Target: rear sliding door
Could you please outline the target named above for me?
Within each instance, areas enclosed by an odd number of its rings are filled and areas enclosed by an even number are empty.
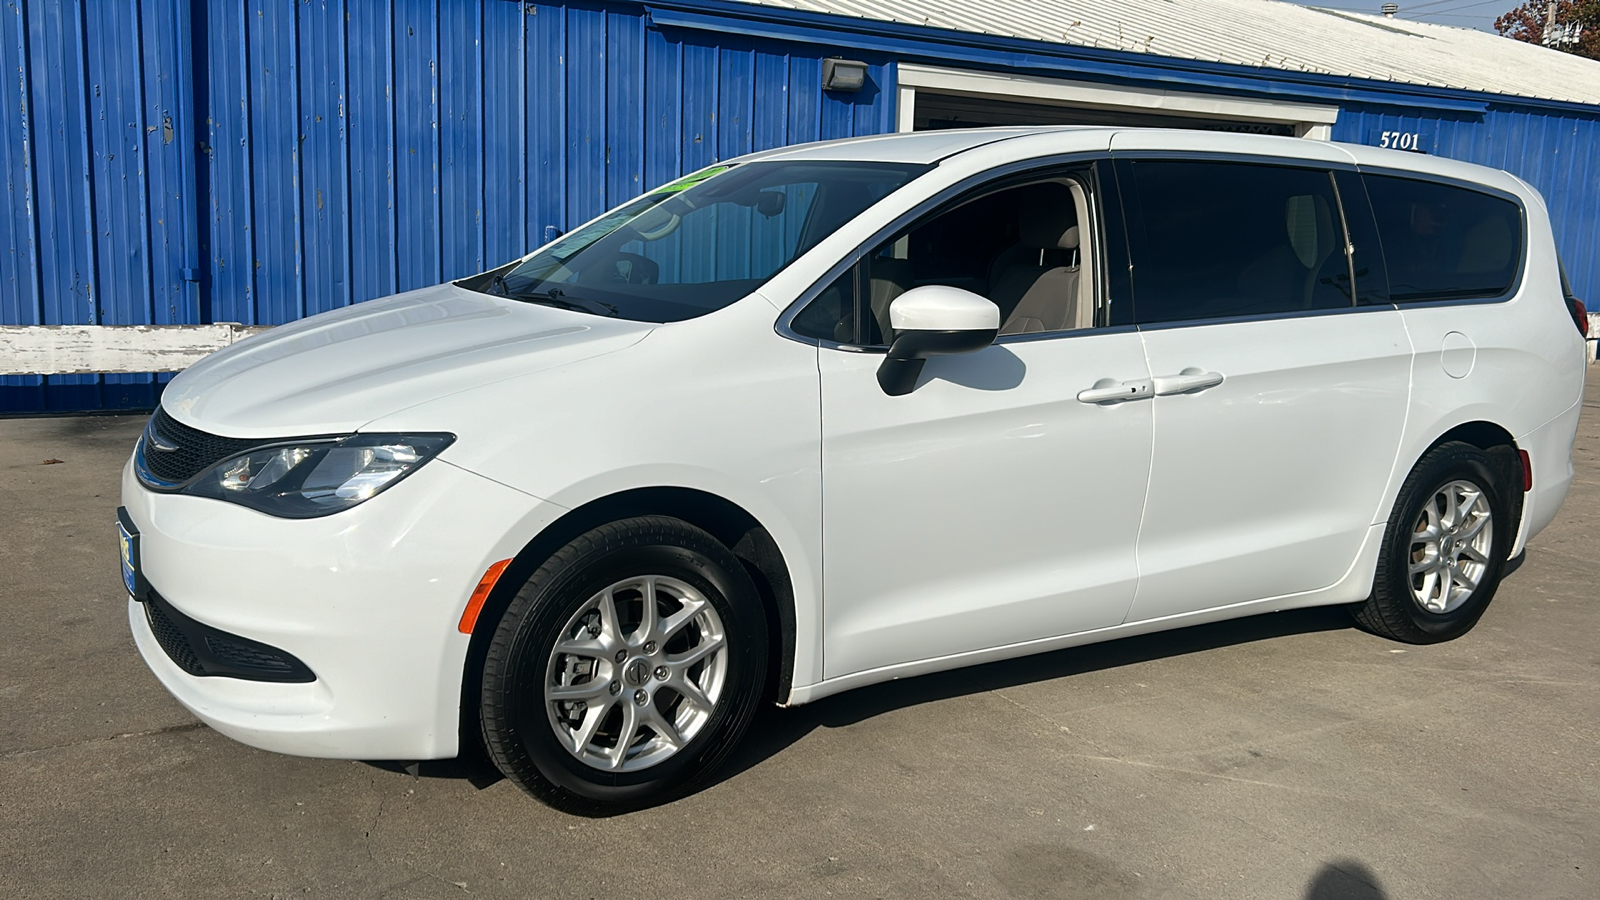
[[[1367,284],[1381,275],[1381,260],[1369,265],[1361,250],[1376,251],[1369,212],[1363,198],[1340,198],[1361,188],[1352,168],[1336,174],[1334,164],[1139,155],[1116,162],[1128,224],[1133,310],[1154,381],[1152,462],[1148,498],[1137,547],[1140,578],[1128,621],[1140,621],[1327,588],[1345,576],[1370,528],[1385,518],[1379,502],[1391,473],[1406,416],[1412,349],[1399,313]]]

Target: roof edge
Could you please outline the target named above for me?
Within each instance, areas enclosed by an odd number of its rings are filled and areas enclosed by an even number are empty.
[[[957,60],[928,54],[927,43],[980,50],[981,55],[961,62],[1048,73],[1070,72],[1073,76],[1093,80],[1182,86],[1188,92],[1233,91],[1280,99],[1294,97],[1384,105],[1409,105],[1422,98],[1434,109],[1482,114],[1492,104],[1508,104],[1600,118],[1600,105],[1460,88],[1453,88],[1235,64],[1001,36],[724,0],[621,0],[644,8],[655,26],[674,27],[804,43],[837,45],[841,35],[849,35],[849,48],[881,52],[914,61],[949,65]],[[1197,85],[1187,75],[1202,73],[1217,80]]]

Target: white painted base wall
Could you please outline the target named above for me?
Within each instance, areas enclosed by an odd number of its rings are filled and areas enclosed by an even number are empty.
[[[0,375],[35,375],[166,372],[180,371],[211,353],[268,328],[229,323],[205,325],[155,326],[103,326],[81,325],[45,326],[0,326]]]

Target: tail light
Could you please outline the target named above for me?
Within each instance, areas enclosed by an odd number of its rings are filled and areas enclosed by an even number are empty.
[[[1574,297],[1569,297],[1569,306],[1580,333],[1587,339],[1589,335],[1589,326],[1585,304],[1580,300]]]

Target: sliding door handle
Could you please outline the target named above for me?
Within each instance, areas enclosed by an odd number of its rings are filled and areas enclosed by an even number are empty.
[[[1118,381],[1107,377],[1097,381],[1093,387],[1080,391],[1075,398],[1081,402],[1091,404],[1113,404],[1135,400],[1148,399],[1154,396],[1151,379],[1141,379],[1129,381]]]
[[[1199,392],[1224,383],[1224,376],[1220,373],[1210,372],[1190,367],[1175,375],[1154,377],[1153,382],[1155,396],[1166,396]]]

